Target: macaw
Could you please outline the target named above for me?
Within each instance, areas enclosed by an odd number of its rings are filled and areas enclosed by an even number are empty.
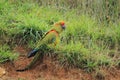
[[[29,69],[36,63],[39,58],[41,62],[43,59],[44,54],[48,49],[48,47],[52,47],[57,45],[60,41],[60,33],[62,33],[65,29],[66,28],[65,23],[64,21],[58,21],[60,22],[56,22],[53,26],[44,36],[40,41],[37,42],[39,43],[37,43],[35,48],[29,53],[28,54],[27,58],[28,57],[29,58],[34,56],[33,60],[31,61],[29,65],[28,65],[23,69],[19,69],[15,71],[24,71]],[[40,51],[42,53],[37,53]]]

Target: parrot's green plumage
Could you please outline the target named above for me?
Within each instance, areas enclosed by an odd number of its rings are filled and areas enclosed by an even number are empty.
[[[27,65],[24,69],[16,70],[19,71],[24,71],[29,69],[36,63],[39,58],[41,62],[43,59],[44,53],[46,53],[46,51],[47,51],[49,47],[53,47],[57,45],[59,43],[60,39],[59,34],[65,29],[65,25],[64,21],[60,21],[60,22],[55,23],[53,27],[46,33],[42,39],[43,40],[38,41],[34,50],[33,50],[29,53],[28,54],[28,58],[34,56],[33,60],[31,61],[29,65]],[[37,53],[39,51],[42,53]]]

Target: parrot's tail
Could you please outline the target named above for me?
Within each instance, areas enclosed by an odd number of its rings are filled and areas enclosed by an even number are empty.
[[[30,69],[35,65],[38,60],[40,61],[41,64],[43,61],[44,53],[37,53],[34,57],[33,59],[30,63],[30,64],[25,67],[26,68],[20,69],[15,70],[18,72],[22,72]],[[40,59],[41,60],[39,60],[39,59]]]
[[[27,57],[29,58],[34,56],[39,50],[37,49],[36,49],[32,50],[32,51],[28,53]]]
[[[15,70],[18,72],[22,72],[28,70],[28,68],[23,68],[25,69],[21,69]]]

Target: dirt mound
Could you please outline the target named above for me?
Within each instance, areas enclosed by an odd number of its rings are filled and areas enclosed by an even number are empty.
[[[44,56],[44,60],[42,64],[39,64],[33,68],[27,71],[23,72],[16,72],[16,69],[20,69],[25,67],[30,62],[32,58],[30,59],[26,58],[26,53],[30,50],[26,51],[27,50],[21,47],[14,48],[16,49],[14,50],[22,54],[21,55],[14,63],[9,62],[5,62],[7,63],[1,65],[1,67],[5,68],[7,73],[0,79],[5,80],[19,80],[17,79],[24,80],[102,80],[100,79],[105,80],[120,80],[119,75],[120,77],[120,70],[113,70],[107,71],[106,69],[98,73],[87,73],[82,70],[78,69],[66,69],[60,66],[57,61],[49,57]],[[101,77],[102,75],[102,79]]]

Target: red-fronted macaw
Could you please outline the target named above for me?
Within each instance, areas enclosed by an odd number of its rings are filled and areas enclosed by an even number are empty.
[[[37,42],[39,43],[37,43],[35,48],[29,53],[28,54],[28,58],[32,57],[33,55],[34,57],[34,58],[30,63],[30,64],[23,69],[17,70],[18,71],[24,71],[29,69],[35,64],[38,59],[40,59],[42,62],[44,54],[48,47],[48,46],[51,47],[55,46],[59,43],[60,39],[60,36],[59,36],[62,31],[65,30],[66,26],[65,27],[65,22],[64,21],[60,21],[56,23],[55,23],[52,28],[48,31],[40,41]],[[37,53],[39,51],[42,53]]]

